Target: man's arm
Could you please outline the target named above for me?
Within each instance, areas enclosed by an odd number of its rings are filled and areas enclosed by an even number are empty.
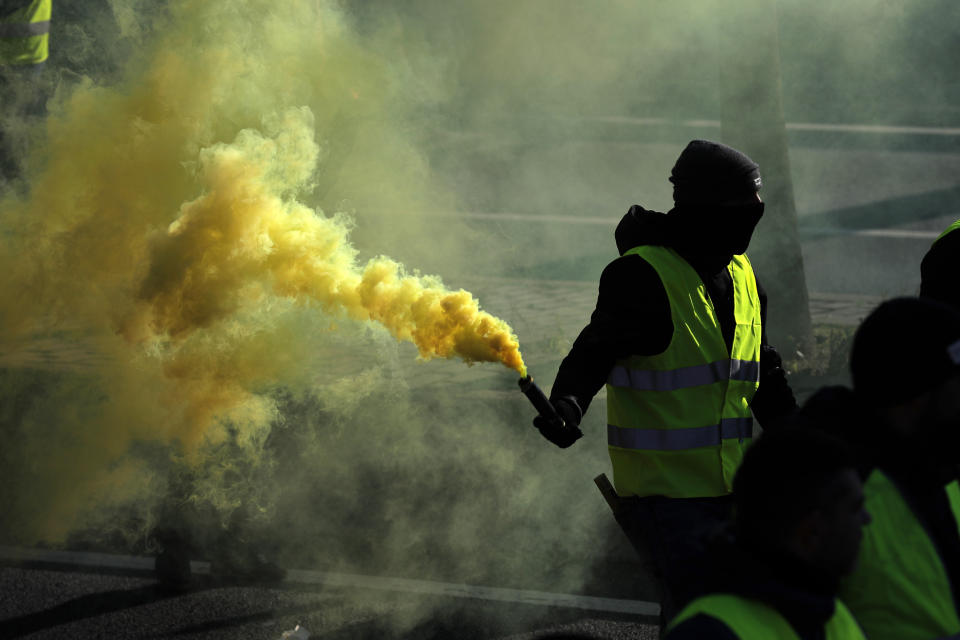
[[[756,419],[764,429],[774,428],[798,410],[798,406],[783,366],[781,357],[775,348],[767,343],[766,332],[766,322],[767,296],[765,291],[758,281],[757,286],[761,309],[762,341],[760,359],[760,380],[758,389],[751,403],[751,408]]]
[[[615,361],[629,355],[654,355],[664,351],[672,340],[673,328],[668,297],[658,275],[650,264],[637,255],[629,255],[613,260],[601,274],[597,304],[589,323],[580,333],[569,353],[562,361],[551,392],[551,401],[562,406],[563,401],[573,403],[581,415],[585,413],[595,395],[604,386]]]

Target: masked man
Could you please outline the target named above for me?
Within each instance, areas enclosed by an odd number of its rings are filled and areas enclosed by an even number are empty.
[[[597,307],[561,365],[549,398],[564,422],[559,425],[538,416],[534,423],[546,437],[559,446],[569,446],[580,434],[578,426],[593,397],[606,385],[608,442],[616,492],[624,505],[617,519],[635,546],[649,550],[663,589],[662,616],[666,620],[685,603],[700,564],[703,534],[726,520],[730,510],[733,478],[753,433],[753,415],[766,427],[793,413],[797,406],[775,350],[764,343],[765,294],[745,253],[763,211],[759,166],[741,152],[717,142],[694,140],[682,151],[671,173],[675,206],[667,215],[632,206],[615,231],[620,257],[609,264],[601,275]]]

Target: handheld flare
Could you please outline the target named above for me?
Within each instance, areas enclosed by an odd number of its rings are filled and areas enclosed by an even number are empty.
[[[547,420],[554,421],[560,421],[562,424],[562,419],[541,389],[534,381],[532,376],[528,375],[519,379],[518,383],[522,392],[525,394],[541,417]]]
[[[518,383],[522,392],[525,394],[539,414],[534,420],[534,425],[546,439],[561,448],[567,448],[583,435],[576,423],[567,423],[530,375],[528,375],[519,379]]]

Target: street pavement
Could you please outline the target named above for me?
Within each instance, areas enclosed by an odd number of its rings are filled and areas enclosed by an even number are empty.
[[[563,595],[478,588],[447,584],[353,576],[327,576],[323,582],[308,581],[294,571],[284,583],[272,586],[226,586],[203,581],[187,593],[170,593],[159,588],[147,570],[151,559],[100,555],[94,563],[75,553],[75,561],[58,554],[44,562],[36,552],[26,567],[14,561],[8,549],[0,571],[0,638],[64,639],[111,638],[186,638],[254,640],[280,639],[300,626],[302,637],[335,639],[396,638],[459,638],[527,640],[573,634],[577,637],[604,639],[656,638],[656,628],[649,615],[608,610],[626,605],[637,609],[636,603],[597,598],[585,604]]]

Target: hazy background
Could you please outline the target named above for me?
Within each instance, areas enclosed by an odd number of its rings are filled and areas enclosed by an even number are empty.
[[[28,130],[30,195],[0,199],[4,265],[11,275],[4,292],[2,504],[4,541],[151,551],[154,526],[173,521],[208,548],[233,527],[250,546],[270,552],[281,564],[552,590],[604,593],[603,567],[621,553],[609,513],[590,479],[607,468],[601,401],[585,419],[586,437],[570,450],[558,451],[529,427],[532,410],[516,390],[516,374],[498,365],[416,360],[416,348],[322,305],[278,295],[268,274],[250,275],[265,288],[199,327],[182,343],[155,332],[146,343],[129,331],[158,235],[191,203],[212,189],[201,168],[202,149],[236,149],[240,130],[317,149],[317,164],[296,164],[309,177],[276,189],[278,201],[310,207],[347,224],[358,264],[382,254],[476,294],[485,309],[512,323],[532,373],[547,390],[558,364],[592,310],[594,282],[616,253],[612,229],[631,203],[666,212],[670,207],[669,168],[690,138],[720,139],[721,96],[717,29],[727,2],[558,0],[270,2],[265,0],[140,2],[55,2],[51,41],[49,122]],[[806,283],[811,292],[885,296],[917,292],[920,260],[933,236],[959,215],[960,87],[955,69],[959,5],[947,0],[891,4],[875,0],[838,2],[776,1],[783,111]],[[305,106],[313,129],[271,127],[272,118]],[[764,263],[756,267],[775,304],[792,293],[764,277]],[[765,220],[754,241],[763,249]]]

